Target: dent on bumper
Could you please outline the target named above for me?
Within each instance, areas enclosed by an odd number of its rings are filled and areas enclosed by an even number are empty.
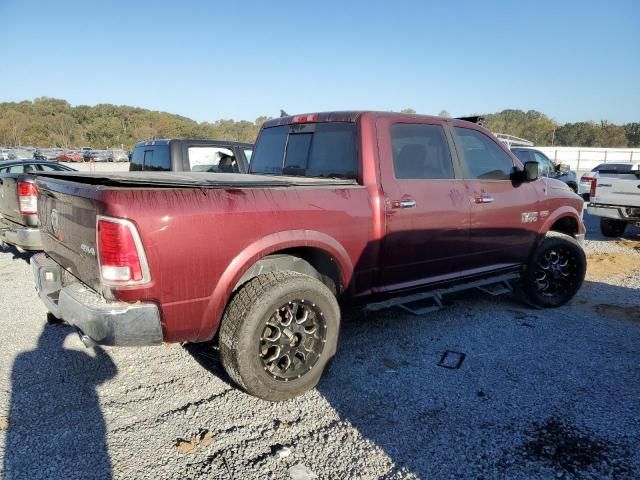
[[[4,221],[0,221],[0,239],[6,243],[28,250],[42,250],[42,245],[39,228],[28,227]]]
[[[130,304],[123,302],[109,302],[97,293],[79,282],[62,286],[62,268],[43,253],[32,256],[31,261],[38,295],[53,315],[78,328],[91,341],[85,343],[94,343],[102,345],[129,346],[155,345],[163,342],[159,310],[155,304],[147,303]]]

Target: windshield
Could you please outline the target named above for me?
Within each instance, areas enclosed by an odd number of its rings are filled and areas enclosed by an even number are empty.
[[[357,175],[357,149],[356,137],[357,127],[354,123],[332,122],[334,123],[296,124],[267,128],[262,131],[251,160],[251,172],[272,175],[288,175],[312,177],[344,178],[355,179]]]

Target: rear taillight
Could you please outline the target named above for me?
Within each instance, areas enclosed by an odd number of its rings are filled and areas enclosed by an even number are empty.
[[[97,243],[101,277],[105,284],[114,285],[136,285],[147,283],[150,279],[147,263],[143,247],[135,225],[131,221],[106,217],[98,217],[97,228]]]
[[[37,203],[38,189],[33,183],[27,182],[18,182],[18,192],[20,213],[26,215],[37,214]]]
[[[590,197],[594,197],[596,194],[597,183],[597,179],[595,178],[591,178],[590,181],[591,181],[590,190]]]

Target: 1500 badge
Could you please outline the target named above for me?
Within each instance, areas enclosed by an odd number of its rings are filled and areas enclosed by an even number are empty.
[[[537,221],[538,219],[538,212],[523,212],[521,215],[521,219],[522,223],[533,223]]]

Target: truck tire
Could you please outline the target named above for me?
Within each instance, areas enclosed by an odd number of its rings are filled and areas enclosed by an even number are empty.
[[[532,256],[523,275],[521,285],[521,293],[525,301],[533,306],[545,308],[559,307],[570,301],[582,285],[586,272],[586,257],[584,251],[573,237],[557,232],[548,232]]]
[[[625,221],[606,218],[600,218],[600,229],[603,236],[608,237],[621,237],[624,233],[627,224]]]
[[[286,271],[263,274],[252,279],[239,290],[227,307],[220,326],[219,344],[221,361],[230,378],[248,393],[267,401],[280,401],[290,399],[311,389],[317,384],[327,364],[336,353],[340,321],[340,310],[336,298],[325,285],[316,279],[296,272]]]

